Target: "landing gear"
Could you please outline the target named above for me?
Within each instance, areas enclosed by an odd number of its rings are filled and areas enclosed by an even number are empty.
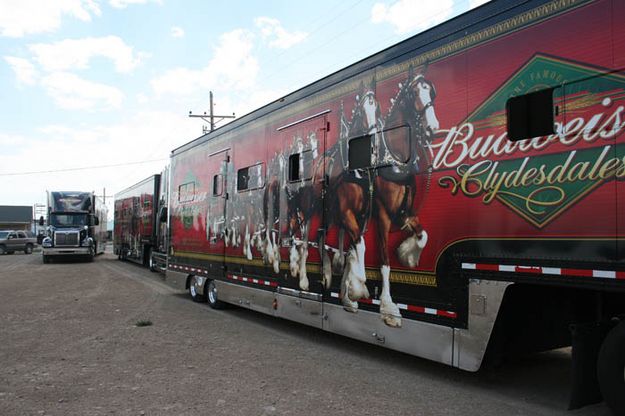
[[[622,321],[610,331],[604,340],[600,350],[597,362],[597,375],[601,392],[606,403],[615,415],[621,415],[625,414],[625,321]]]

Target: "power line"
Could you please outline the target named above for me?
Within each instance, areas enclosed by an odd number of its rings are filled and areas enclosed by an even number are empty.
[[[140,161],[115,164],[83,167],[70,168],[51,170],[34,171],[24,172],[0,173],[0,176],[12,176],[29,175],[49,173],[53,173],[75,171],[97,169],[116,167],[143,164],[155,162],[161,162],[169,159],[161,158],[160,159],[156,159]]]

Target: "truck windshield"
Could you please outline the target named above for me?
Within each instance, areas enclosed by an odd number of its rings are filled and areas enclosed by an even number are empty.
[[[87,225],[87,218],[86,214],[51,214],[50,221],[51,225],[58,227],[81,227]]]
[[[5,231],[0,231],[0,239],[6,239],[6,237],[7,237],[9,233]]]

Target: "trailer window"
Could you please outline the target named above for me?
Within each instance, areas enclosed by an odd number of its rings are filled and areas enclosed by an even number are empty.
[[[313,158],[311,150],[307,150],[299,153],[293,154],[289,157],[289,181],[292,182],[311,179],[312,175]]]
[[[218,175],[214,175],[213,182],[213,196],[221,196],[223,192],[223,176],[220,174],[216,174]]]
[[[524,140],[524,139],[554,134],[554,119],[553,88],[511,98],[506,102],[507,124],[508,138],[513,141]]]
[[[240,169],[238,170],[237,175],[237,191],[241,191],[249,189],[249,169],[247,166],[246,168]]]
[[[191,182],[180,185],[178,191],[178,199],[181,203],[193,201],[195,196],[195,182]]]
[[[237,172],[237,191],[242,191],[261,188],[264,186],[264,163],[260,163],[240,169]]]
[[[357,138],[351,139],[348,144],[348,152],[349,170],[368,168],[372,166],[371,159],[371,134]]]

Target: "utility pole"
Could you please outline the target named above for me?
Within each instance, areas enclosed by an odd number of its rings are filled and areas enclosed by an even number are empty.
[[[210,103],[209,112],[208,116],[205,111],[203,115],[196,115],[189,111],[189,117],[201,118],[203,120],[209,123],[210,129],[203,125],[203,133],[205,134],[209,132],[212,132],[215,128],[216,123],[224,119],[229,118],[235,118],[235,114],[233,111],[232,115],[215,115],[213,105],[213,92],[210,90],[209,95]]]

